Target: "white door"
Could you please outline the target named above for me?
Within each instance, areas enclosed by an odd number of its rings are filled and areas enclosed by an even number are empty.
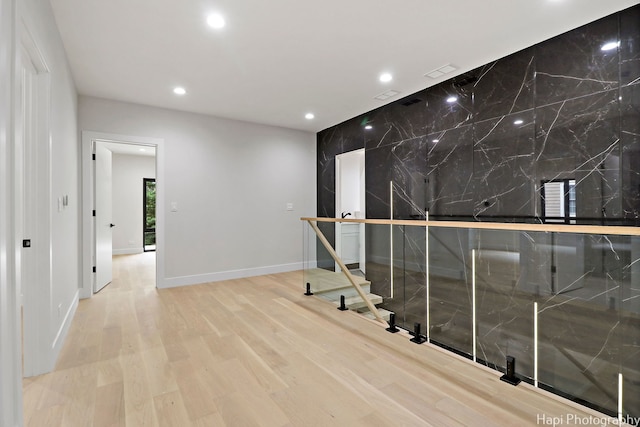
[[[33,150],[34,142],[37,133],[34,97],[36,90],[35,80],[37,72],[26,51],[23,50],[21,60],[21,115],[22,127],[18,130],[22,136],[17,138],[16,151],[16,194],[18,198],[18,208],[22,210],[16,217],[16,225],[23,240],[23,248],[20,254],[20,273],[16,278],[20,289],[23,308],[23,376],[29,376],[34,375],[38,349],[34,344],[41,337],[34,333],[37,320],[36,311],[38,307],[33,298],[34,289],[37,282],[35,277],[36,267],[35,248],[30,247],[32,242],[41,245],[46,242],[39,242],[34,233],[35,211],[33,203],[35,195],[35,170]]]
[[[357,218],[364,218],[365,212],[365,153],[363,149],[336,155],[336,217],[352,219]],[[347,264],[358,263],[360,271],[365,272],[365,265],[364,224],[344,224],[336,223],[335,234],[335,251]],[[336,263],[336,271],[340,270]]]
[[[95,224],[96,278],[94,288],[94,293],[99,291],[112,281],[112,230],[113,226],[112,219],[112,152],[99,142],[96,142],[95,153],[95,210],[96,208]]]

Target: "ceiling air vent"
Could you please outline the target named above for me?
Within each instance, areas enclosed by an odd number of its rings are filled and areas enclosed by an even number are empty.
[[[374,97],[374,99],[381,100],[385,100],[394,96],[398,95],[401,92],[393,90],[388,90],[390,91],[385,92]]]
[[[429,72],[424,75],[429,78],[436,79],[446,74],[448,74],[458,69],[456,67],[451,65],[452,64],[448,64],[443,66]]]
[[[421,102],[422,100],[418,98],[411,98],[413,99],[409,99],[402,102],[400,104],[407,107],[414,104]]]
[[[461,87],[474,83],[478,81],[478,77],[474,76],[470,76],[453,82],[453,85],[460,88]]]

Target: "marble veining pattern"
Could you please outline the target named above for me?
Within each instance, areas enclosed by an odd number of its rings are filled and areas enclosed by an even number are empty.
[[[549,180],[575,181],[575,223],[640,225],[640,4],[472,70],[318,133],[318,215],[334,217],[335,155],[365,147],[366,218],[416,219],[428,212],[431,219],[451,219],[544,222],[542,185]],[[429,272],[426,263],[426,240],[423,228],[394,227],[394,241],[389,242],[389,227],[366,226],[367,277],[372,283],[372,291],[385,297],[385,307],[396,312],[398,322],[411,331],[414,323],[426,323],[426,302],[429,297],[432,340],[469,356],[475,349],[479,362],[503,370],[505,355],[516,356],[520,376],[533,381],[533,306],[538,302],[539,330],[539,379],[542,385],[580,400],[609,414],[617,411],[617,373],[624,374],[624,411],[640,417],[640,264],[640,238],[534,233],[461,232],[457,230],[431,229],[429,233]],[[476,252],[476,349],[472,348],[471,250]],[[393,273],[394,291],[391,299],[390,244],[394,249]],[[604,51],[602,45],[619,39],[618,48]],[[430,284],[429,296],[426,289],[427,273]]]

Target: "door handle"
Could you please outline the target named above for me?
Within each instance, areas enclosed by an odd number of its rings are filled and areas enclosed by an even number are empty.
[[[110,228],[116,227],[115,226],[115,224],[111,223],[110,224]]]

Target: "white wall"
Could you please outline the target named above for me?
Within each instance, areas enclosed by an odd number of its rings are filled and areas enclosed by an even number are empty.
[[[14,132],[21,127],[15,110],[20,81],[16,73],[20,42],[27,30],[39,50],[39,54],[48,67],[48,100],[50,104],[48,137],[37,140],[37,150],[50,158],[50,176],[44,176],[46,191],[45,202],[49,202],[45,214],[50,222],[48,229],[51,258],[37,267],[48,272],[51,281],[43,286],[42,294],[47,303],[46,310],[40,313],[37,320],[43,351],[35,356],[51,367],[64,339],[66,329],[76,305],[79,280],[79,191],[76,92],[50,6],[48,1],[34,0],[0,0],[0,107],[0,379],[0,426],[17,426],[22,424],[21,375],[21,356],[19,310],[19,262],[22,249],[18,243],[24,238],[15,225],[21,221],[15,216],[17,195],[14,162],[17,140]],[[70,205],[60,213],[57,209],[57,197],[68,195]]]
[[[44,370],[52,370],[60,350],[78,300],[80,257],[80,177],[77,107],[77,94],[64,49],[49,2],[40,0],[26,0],[21,2],[23,19],[39,49],[49,70],[50,105],[49,128],[49,141],[39,141],[38,150],[50,150],[51,174],[50,178],[51,264],[51,289],[49,311],[46,324],[39,325],[45,336],[47,352]],[[64,196],[68,197],[68,206],[61,210],[58,207],[58,199]]]
[[[117,226],[113,227],[113,254],[119,254],[143,253],[143,178],[155,178],[155,157],[149,156],[130,155],[114,153],[112,157],[112,198],[113,223]]]
[[[21,426],[22,412],[19,341],[18,326],[18,294],[13,269],[15,250],[16,252],[12,213],[13,199],[13,187],[12,158],[14,85],[13,76],[15,36],[14,0],[0,0],[0,95],[0,157],[0,379],[0,426]]]
[[[156,207],[165,211],[165,278],[159,278],[159,286],[174,286],[302,268],[302,229],[301,216],[315,216],[316,154],[316,141],[313,133],[89,97],[81,96],[79,102],[80,130],[160,138],[164,140],[164,174],[167,179],[164,183],[165,205]],[[169,208],[172,202],[177,204],[177,212],[171,212]],[[286,211],[286,203],[293,203],[293,211]]]

